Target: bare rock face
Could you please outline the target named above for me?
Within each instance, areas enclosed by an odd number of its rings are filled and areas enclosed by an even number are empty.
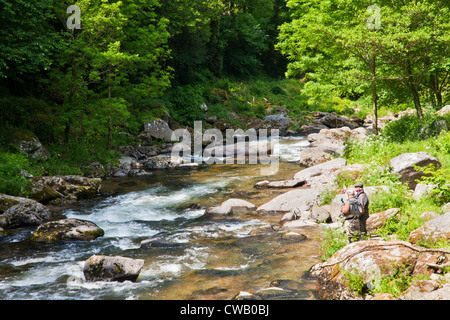
[[[140,259],[135,259],[119,256],[114,256],[92,255],[85,263],[83,271],[87,281],[117,281],[121,282],[126,281],[136,281],[144,264],[144,260]]]
[[[430,164],[434,165],[436,169],[437,168],[441,167],[440,161],[436,158],[425,152],[419,152],[415,153],[404,153],[390,160],[390,165],[392,168],[392,173],[400,175],[400,181],[408,184],[409,188],[414,190],[417,184],[416,180],[421,178],[425,175],[422,172],[418,171],[414,168],[415,166],[420,167],[425,167]]]
[[[30,236],[29,239],[33,241],[40,242],[54,243],[68,241],[72,241],[76,240],[81,241],[90,241],[104,235],[104,231],[92,222],[78,219],[61,219],[63,220],[50,221],[40,225]]]

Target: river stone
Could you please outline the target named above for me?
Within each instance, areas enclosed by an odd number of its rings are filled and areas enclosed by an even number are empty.
[[[13,196],[1,193],[0,194],[0,214],[2,214],[7,210],[13,206],[15,205],[28,203],[26,204],[32,204],[36,202],[36,201],[31,199],[20,197]]]
[[[247,201],[240,199],[228,199],[219,206],[215,207],[211,207],[207,209],[205,213],[209,214],[226,215],[230,215],[237,212],[237,211],[245,213],[245,212],[252,211],[256,209],[255,205]]]
[[[282,235],[281,240],[285,242],[294,243],[300,242],[306,240],[307,237],[304,235],[303,234],[291,231],[289,232],[287,232]]]
[[[34,200],[26,198],[12,196],[0,193],[0,227],[7,229],[17,228],[27,226],[40,224],[50,220],[51,216],[50,212],[46,207]]]
[[[311,214],[311,218],[317,221],[318,222],[324,222],[331,221],[330,209],[330,205],[319,206],[315,205],[312,207]]]
[[[390,165],[392,168],[392,173],[400,175],[400,181],[407,184],[409,188],[414,190],[417,184],[417,180],[425,176],[422,172],[416,170],[413,166],[421,167],[425,167],[431,164],[435,166],[435,168],[441,168],[441,163],[437,158],[432,156],[426,152],[418,152],[414,153],[404,153],[390,160]]]
[[[184,159],[176,156],[168,155],[157,155],[159,156],[151,157],[149,158],[147,164],[146,163],[147,169],[171,169],[177,167],[186,162]]]
[[[321,197],[321,191],[314,189],[295,189],[282,194],[276,197],[270,201],[258,207],[256,211],[259,213],[274,214],[284,214],[291,211],[295,212],[299,212],[310,211],[312,206],[319,204]]]
[[[90,241],[104,235],[104,231],[92,222],[78,219],[61,219],[63,220],[50,221],[40,225],[30,236],[30,240],[41,242],[45,242],[52,243],[76,240],[83,241]]]
[[[303,166],[307,166],[307,167],[315,165],[331,159],[335,156],[341,156],[344,152],[346,139],[361,139],[366,137],[367,131],[363,128],[356,128],[352,130],[348,127],[341,127],[343,128],[329,129],[323,129],[318,133],[308,134],[307,139],[310,143],[308,147],[303,149],[300,153],[300,158],[299,163]]]
[[[119,256],[113,256],[93,255],[85,262],[83,272],[87,281],[117,281],[121,282],[126,281],[136,281],[144,264],[144,260],[140,259],[135,259]]]
[[[420,241],[425,241],[429,240],[433,242],[436,242],[441,239],[446,241],[450,241],[450,212],[446,213],[426,222],[420,227],[410,233],[409,239],[411,243],[416,243]]]
[[[445,106],[436,112],[438,115],[443,116],[446,114],[449,114],[450,112],[450,105],[447,105]]]
[[[51,218],[51,214],[49,210],[41,204],[37,202],[31,203],[23,203],[15,205],[6,210],[3,215],[0,215],[0,226],[6,229],[18,228],[21,227],[39,225],[50,220]]]

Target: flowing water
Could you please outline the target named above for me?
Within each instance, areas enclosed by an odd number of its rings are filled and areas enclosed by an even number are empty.
[[[171,299],[230,299],[241,291],[256,292],[276,285],[287,288],[282,295],[268,295],[271,299],[314,299],[315,281],[304,277],[305,272],[314,264],[319,262],[320,228],[305,229],[301,231],[308,238],[300,242],[283,240],[280,233],[262,233],[248,234],[253,230],[262,228],[279,222],[280,216],[244,213],[223,217],[205,216],[205,207],[218,205],[230,198],[242,198],[258,206],[287,190],[253,189],[255,182],[267,179],[277,180],[290,179],[300,169],[296,163],[300,150],[308,144],[305,139],[298,137],[280,139],[280,169],[275,176],[261,176],[261,165],[236,164],[228,165],[210,165],[196,169],[155,171],[149,176],[130,178],[116,178],[105,181],[102,187],[103,196],[99,199],[81,202],[61,213],[66,217],[92,221],[105,231],[105,235],[91,242],[72,242],[57,244],[32,244],[26,238],[35,228],[16,229],[11,235],[0,238],[0,299]],[[83,274],[84,261],[94,254],[103,255],[117,255],[145,260],[145,263],[137,282],[85,282]],[[148,239],[163,239],[165,245],[158,247],[143,246]]]

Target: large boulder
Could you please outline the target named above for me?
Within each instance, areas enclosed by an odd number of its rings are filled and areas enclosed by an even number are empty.
[[[38,242],[42,242],[53,243],[78,240],[79,241],[91,241],[104,235],[104,231],[95,224],[95,223],[88,221],[76,219],[63,219],[61,220],[51,221],[41,224],[29,237],[30,240]]]
[[[279,135],[283,137],[286,133],[289,127],[293,125],[293,124],[292,120],[288,117],[282,114],[277,114],[275,115],[270,115],[266,116],[263,120],[257,123],[252,127],[256,129],[256,130],[263,129],[271,130],[272,129],[278,129],[279,131]]]
[[[349,127],[341,127],[343,128],[327,129],[323,129],[318,133],[313,133],[308,135],[307,138],[310,143],[309,147],[301,150],[299,163],[304,166],[311,166],[333,158],[331,157],[343,155],[345,147],[346,140],[351,139],[355,139],[357,140],[366,137],[367,131],[363,128],[350,129]]]
[[[426,222],[420,227],[410,233],[409,239],[411,243],[416,243],[420,241],[429,241],[436,242],[439,240],[450,241],[450,211],[444,214],[437,217]]]
[[[92,197],[98,193],[102,179],[100,178],[89,178],[73,175],[68,175],[66,176],[53,176],[35,177],[30,179],[27,187],[30,193],[30,198],[45,204],[52,200],[59,198],[66,198],[71,200],[75,200]]]
[[[257,210],[258,213],[276,214],[284,214],[290,212],[298,212],[311,211],[312,206],[320,204],[321,198],[321,191],[316,189],[296,189],[282,194],[276,197],[270,201],[258,207]]]
[[[146,168],[151,170],[154,169],[170,169],[178,167],[187,161],[182,158],[170,155],[159,155],[154,157],[149,158],[146,164]]]
[[[173,132],[170,128],[168,124],[163,120],[155,120],[144,124],[144,132],[143,134],[154,138],[166,141],[171,141],[172,134]]]
[[[35,225],[39,225],[50,220],[51,218],[51,214],[49,210],[40,203],[30,199],[0,194],[0,228],[9,229]]]
[[[50,152],[46,149],[35,135],[31,133],[27,132],[18,131],[13,134],[12,139],[12,143],[16,146],[22,151],[34,158],[42,160],[46,160],[50,156]]]
[[[437,158],[432,156],[426,152],[418,152],[414,153],[404,153],[390,160],[390,164],[393,174],[398,174],[400,177],[400,181],[407,184],[411,190],[415,188],[417,184],[417,180],[424,177],[424,173],[415,169],[415,167],[425,167],[431,164],[435,166],[435,168],[441,168],[441,163]]]
[[[362,120],[357,117],[349,118],[345,116],[340,116],[333,112],[334,113],[325,113],[325,115],[321,117],[320,118],[320,122],[330,128],[335,128],[348,127],[351,129],[355,129],[362,125]]]
[[[246,211],[244,212],[252,211],[256,209],[255,205],[247,201],[239,199],[228,199],[219,206],[213,207],[208,208],[206,211],[207,214],[228,215],[230,215],[236,212],[241,212]]]
[[[317,278],[318,282],[318,288],[317,293],[321,299],[328,300],[339,300],[352,299],[356,298],[355,294],[349,286],[349,276],[356,276],[362,280],[368,288],[372,288],[376,287],[382,277],[390,276],[400,268],[408,273],[412,273],[414,266],[419,254],[408,242],[389,242],[369,240],[356,242],[349,244],[335,253],[325,262],[314,265],[310,270],[310,275]]]
[[[340,170],[346,166],[347,162],[344,158],[337,158],[302,170],[298,172],[294,175],[293,180],[301,182],[308,185],[313,189],[323,190],[329,188],[334,184],[336,177]]]
[[[135,259],[119,256],[114,256],[94,255],[85,261],[83,272],[86,280],[89,281],[117,281],[121,282],[126,281],[136,281],[144,264],[144,260],[140,259]]]

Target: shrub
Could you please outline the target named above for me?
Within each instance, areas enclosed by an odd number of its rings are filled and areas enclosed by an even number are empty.
[[[423,120],[419,120],[415,115],[407,115],[398,120],[390,122],[384,129],[383,134],[389,141],[402,143],[407,140],[421,140],[437,136],[443,131],[449,130],[448,129],[447,121],[443,117],[427,114],[425,114]]]
[[[202,120],[204,117],[204,112],[200,108],[200,106],[203,102],[203,98],[200,92],[200,90],[189,85],[184,86],[180,86],[176,87],[170,91],[168,98],[170,102],[168,108],[174,120],[179,123],[184,125],[188,125],[192,126],[194,121],[198,120]]]
[[[29,171],[30,169],[30,165],[29,161],[25,156],[21,154],[5,153],[0,153],[0,193],[3,193],[15,196],[19,196],[24,195],[25,191],[25,187],[27,183],[27,179],[23,176],[21,170],[23,169]]]

